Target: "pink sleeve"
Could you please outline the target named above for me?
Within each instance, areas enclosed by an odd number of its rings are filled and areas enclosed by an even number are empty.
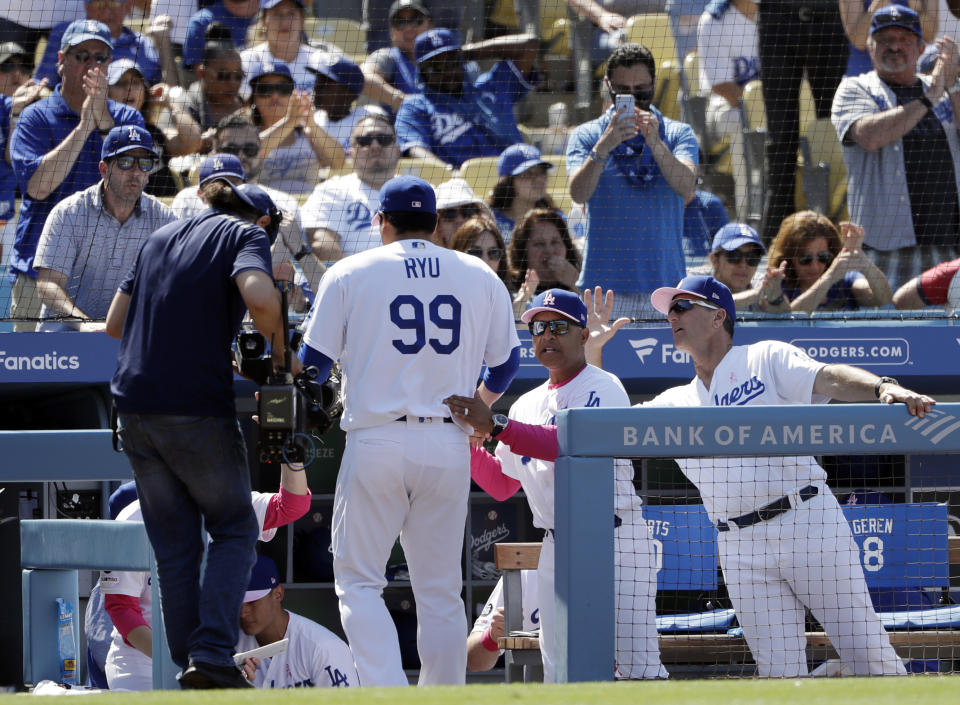
[[[149,626],[144,619],[139,599],[133,596],[114,594],[105,594],[104,599],[104,606],[114,625],[123,638],[126,644],[130,645],[126,639],[128,634],[135,628],[139,626]]]
[[[501,470],[500,462],[497,458],[482,448],[471,448],[471,476],[475,483],[497,501],[503,501],[514,495],[522,487],[520,482],[503,474]]]
[[[311,495],[309,491],[302,495],[290,492],[281,487],[279,492],[274,494],[270,499],[265,515],[263,531],[286,525],[305,515],[311,506]]]
[[[505,429],[497,436],[497,440],[510,447],[511,451],[516,454],[551,462],[555,461],[558,455],[557,427],[553,425],[534,425],[524,423],[511,419]]]

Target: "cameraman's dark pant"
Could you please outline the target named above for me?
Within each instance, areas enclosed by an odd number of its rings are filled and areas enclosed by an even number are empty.
[[[200,417],[119,413],[120,437],[134,471],[145,527],[156,557],[165,630],[173,661],[183,669],[190,659],[223,666],[233,665],[232,655],[238,639],[240,609],[255,559],[255,544],[260,530],[251,504],[251,489],[244,441],[236,418]],[[202,581],[200,570],[205,547],[208,556]],[[209,534],[210,540],[205,546],[203,529]]]
[[[799,94],[802,80],[806,72],[813,96],[817,118],[829,118],[834,95],[845,72],[849,51],[849,41],[844,33],[836,0],[773,0],[760,3],[757,21],[761,79],[768,126],[767,161],[768,173],[766,198],[761,236],[767,244],[774,238],[783,219],[795,211],[797,152],[799,144]]]

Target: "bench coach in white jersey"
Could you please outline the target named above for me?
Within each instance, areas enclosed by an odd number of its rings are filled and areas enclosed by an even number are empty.
[[[328,375],[333,360],[341,361],[344,404],[341,425],[348,435],[337,483],[332,522],[335,582],[343,626],[352,648],[361,685],[406,685],[396,630],[382,598],[386,563],[398,534],[404,550],[417,606],[420,685],[465,683],[467,622],[461,596],[461,559],[469,486],[470,453],[467,434],[451,420],[442,400],[454,393],[473,397],[484,361],[488,369],[477,392],[490,404],[509,386],[519,363],[519,347],[509,293],[491,269],[477,258],[434,245],[430,239],[436,226],[436,197],[431,185],[419,178],[400,175],[381,187],[377,217],[383,246],[349,256],[333,265],[323,278],[306,325],[299,359],[320,369],[320,381]]]

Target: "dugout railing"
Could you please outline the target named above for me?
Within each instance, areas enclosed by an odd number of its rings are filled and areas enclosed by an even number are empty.
[[[612,681],[614,657],[614,524],[607,519],[614,514],[614,458],[748,457],[752,456],[916,454],[935,455],[960,452],[960,404],[940,404],[924,420],[908,415],[905,405],[839,404],[834,405],[682,408],[570,409],[557,414],[559,449],[555,482],[555,568],[557,681]],[[943,564],[948,564],[946,526],[942,536]]]

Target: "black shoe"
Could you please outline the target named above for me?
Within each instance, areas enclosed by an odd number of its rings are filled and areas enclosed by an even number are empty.
[[[245,678],[243,673],[236,666],[221,666],[204,662],[191,660],[189,666],[179,675],[179,684],[182,689],[224,689],[251,688],[255,687]]]

